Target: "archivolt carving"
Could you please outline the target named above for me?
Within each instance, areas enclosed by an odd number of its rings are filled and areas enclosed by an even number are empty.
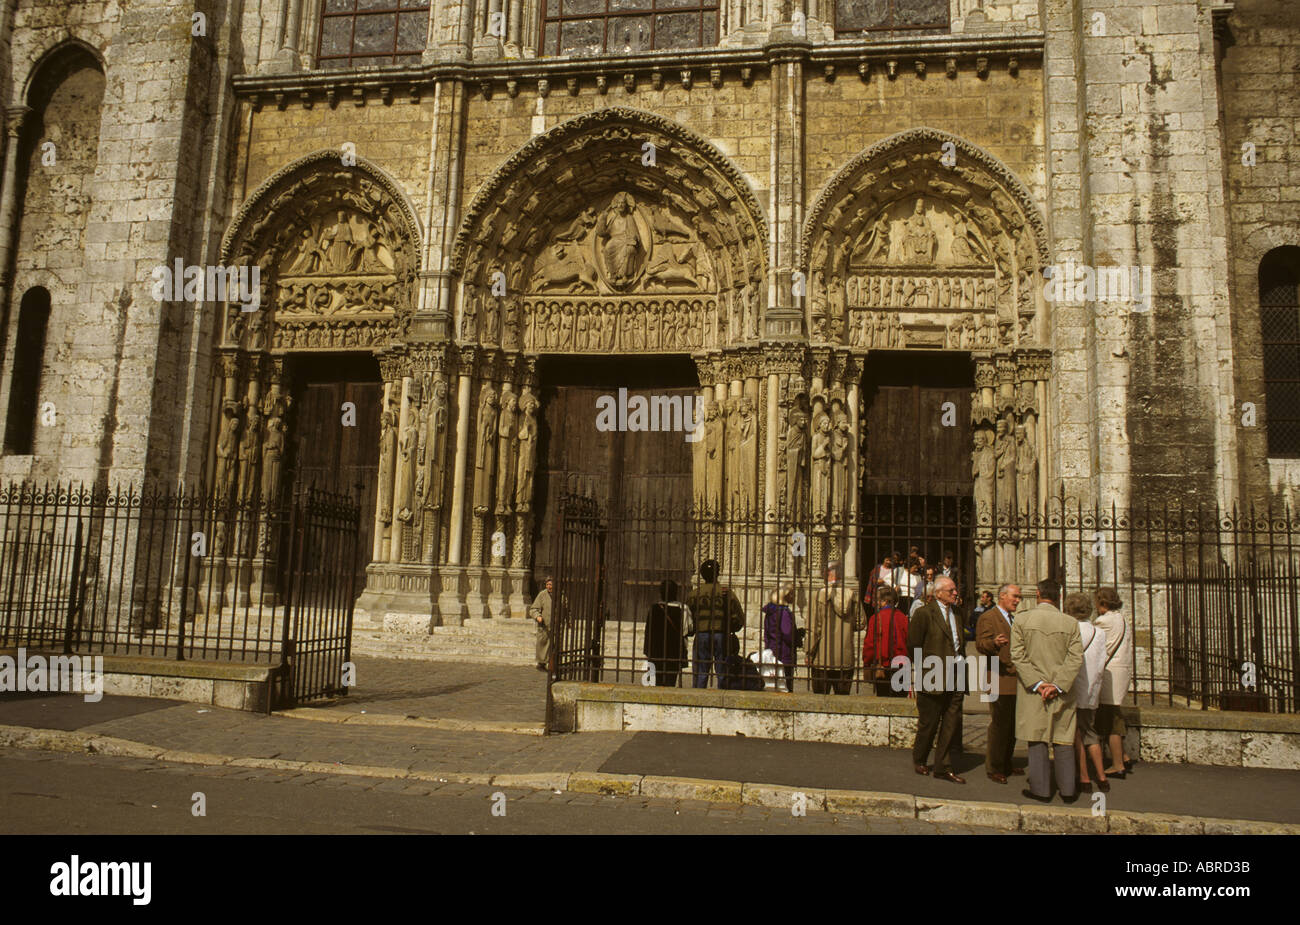
[[[1041,290],[1036,273],[1049,259],[1043,223],[1025,187],[995,158],[956,137],[931,129],[917,129],[890,138],[857,155],[824,189],[811,210],[801,243],[801,262],[809,271],[809,324],[816,339],[862,347],[922,346],[955,349],[988,348],[1030,344]],[[946,142],[956,159],[951,168],[943,163]]]
[[[510,327],[518,323],[525,350],[685,349],[758,337],[765,272],[765,223],[746,182],[724,157],[704,141],[664,118],[619,107],[583,115],[534,140],[510,158],[474,198],[453,248],[452,265],[463,282],[459,332],[462,340],[511,346]],[[488,328],[504,314],[504,337]],[[629,318],[641,308],[650,314]]]
[[[223,342],[252,350],[369,347],[383,344],[412,310],[412,294],[420,260],[420,234],[413,210],[396,184],[370,163],[359,158],[355,167],[341,167],[337,151],[318,151],[278,171],[241,207],[222,244],[223,263],[256,264],[262,268],[262,303],[252,318],[242,317],[235,305],[227,313]]]

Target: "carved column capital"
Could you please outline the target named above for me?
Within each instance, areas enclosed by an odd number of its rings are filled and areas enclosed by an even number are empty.
[[[15,140],[19,138],[23,129],[34,112],[33,108],[23,105],[5,108],[5,116],[6,132],[8,137]]]

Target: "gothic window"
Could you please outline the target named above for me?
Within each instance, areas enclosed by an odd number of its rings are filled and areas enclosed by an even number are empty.
[[[918,30],[943,30],[949,27],[949,0],[836,0],[835,17],[836,35],[845,36],[865,32]]]
[[[1264,369],[1268,454],[1271,458],[1300,457],[1300,247],[1287,246],[1274,249],[1264,256],[1259,271],[1260,315]]]
[[[6,452],[22,455],[32,454],[38,407],[37,406],[50,304],[50,293],[42,287],[33,287],[24,294],[21,303],[16,343],[14,348],[13,369],[4,446]]]
[[[718,37],[718,0],[541,0],[543,7],[542,55],[573,55],[618,54],[668,48],[695,48],[715,45]]]
[[[419,64],[426,42],[430,11],[430,0],[324,0],[318,52],[319,67],[329,69],[398,64]]]

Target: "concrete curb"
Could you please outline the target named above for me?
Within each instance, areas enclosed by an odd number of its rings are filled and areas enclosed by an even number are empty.
[[[370,713],[328,713],[316,708],[301,707],[273,712],[273,716],[322,722],[353,725],[409,727],[461,732],[482,732],[542,736],[545,730],[545,723],[518,723],[506,721],[465,720],[455,719],[431,719],[394,714]]]
[[[498,774],[479,772],[424,771],[394,768],[247,757],[169,750],[128,740],[80,732],[0,725],[0,747],[142,758],[178,763],[487,786],[515,789],[692,800],[793,809],[802,793],[804,809],[810,810],[972,825],[1030,833],[1193,834],[1300,834],[1300,824],[1121,811],[1094,816],[1089,808],[1063,807],[929,798],[900,793],[806,788],[760,783],[581,771]]]

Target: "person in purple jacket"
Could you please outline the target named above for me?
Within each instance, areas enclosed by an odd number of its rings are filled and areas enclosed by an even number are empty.
[[[795,621],[792,609],[795,593],[792,584],[786,584],[778,591],[773,592],[769,603],[765,604],[762,610],[764,617],[764,646],[771,651],[784,669],[787,692],[793,692],[793,677],[795,658]]]

